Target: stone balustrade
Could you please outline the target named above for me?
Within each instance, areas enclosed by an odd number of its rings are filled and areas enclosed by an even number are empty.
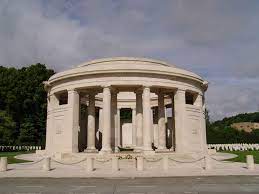
[[[87,173],[89,173],[96,170],[95,165],[98,163],[103,165],[104,163],[108,162],[111,170],[111,172],[115,172],[120,171],[120,165],[123,160],[134,160],[133,164],[136,171],[151,171],[155,168],[150,168],[150,165],[154,166],[154,163],[158,163],[157,168],[163,170],[164,172],[168,172],[174,168],[176,163],[179,164],[191,164],[193,169],[194,168],[200,167],[204,170],[211,170],[215,168],[215,162],[223,162],[216,159],[211,156],[207,155],[199,157],[194,160],[178,160],[168,155],[164,155],[159,157],[149,156],[145,157],[140,155],[129,159],[123,159],[117,156],[107,157],[90,157],[82,158],[75,162],[70,163],[61,161],[62,160],[57,160],[51,157],[45,157],[33,162],[26,163],[20,164],[15,164],[23,166],[22,169],[26,169],[25,165],[26,166],[31,167],[31,166],[39,163],[40,165],[39,170],[48,171],[52,170],[51,166],[53,165],[55,166],[54,170],[58,167],[54,164],[65,165],[77,165],[83,162],[85,168]],[[0,172],[4,172],[8,170],[16,170],[19,168],[8,168],[8,164],[7,157],[0,157]],[[247,155],[246,160],[246,168],[251,171],[255,169],[254,159],[252,155]],[[102,168],[98,168],[97,170],[102,170]],[[192,164],[197,164],[195,166]]]

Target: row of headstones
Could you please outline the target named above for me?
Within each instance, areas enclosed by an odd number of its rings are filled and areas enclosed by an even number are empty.
[[[221,150],[230,151],[240,151],[255,150],[259,150],[259,144],[253,144],[241,143],[239,144],[209,144],[207,145],[208,149],[213,149],[213,148],[217,150],[217,151]]]
[[[41,150],[41,146],[0,146],[0,152],[9,151],[26,151],[37,150]]]

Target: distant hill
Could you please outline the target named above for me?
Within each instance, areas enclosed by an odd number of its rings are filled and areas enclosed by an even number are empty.
[[[216,121],[212,123],[208,123],[207,126],[207,142],[210,143],[259,143],[259,129],[255,130],[250,133],[243,131],[236,131],[238,130],[232,128],[230,124],[241,122],[259,122],[259,112],[256,112],[252,113],[247,113],[239,114],[235,116],[225,118],[219,121]]]
[[[229,117],[224,118],[224,119],[219,121],[215,121],[215,122],[211,124],[213,125],[217,125],[215,126],[220,125],[229,126],[234,123],[243,122],[259,122],[259,112],[256,112],[252,113],[247,113],[239,114],[235,116]]]

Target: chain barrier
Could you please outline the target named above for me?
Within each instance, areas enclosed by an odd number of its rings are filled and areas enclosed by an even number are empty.
[[[202,160],[206,157],[202,157],[202,158],[192,161],[182,161],[176,160],[172,158],[168,158],[169,160],[179,163],[194,163]]]
[[[218,162],[225,163],[230,163],[230,161],[225,161],[221,160],[211,157],[209,158],[212,159]]]
[[[88,158],[84,158],[81,160],[76,162],[68,163],[63,162],[56,160],[52,158],[51,159],[52,161],[58,163],[58,164],[67,165],[71,165],[78,164],[86,160]]]
[[[111,159],[112,158],[105,159],[107,160],[103,159],[104,160],[96,158],[95,157],[95,161],[105,163],[105,162],[109,162]]]
[[[147,159],[149,158],[147,158],[143,158],[148,162],[158,162],[162,160],[164,158],[157,158],[159,159],[151,158]]]
[[[20,163],[16,163],[16,165],[33,165],[39,163],[45,159],[46,158],[41,158],[40,160],[32,162]]]

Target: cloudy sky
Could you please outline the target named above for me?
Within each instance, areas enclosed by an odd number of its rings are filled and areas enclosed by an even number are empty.
[[[213,120],[244,112],[259,111],[259,0],[198,0],[192,1],[182,0],[71,0],[0,0],[0,65],[8,67],[19,67],[38,62],[47,64],[48,67],[53,68],[58,72],[72,67],[82,62],[97,58],[106,57],[123,56],[146,57],[163,60],[197,73],[202,76],[210,82],[209,89],[207,93],[207,102],[211,116]]]

